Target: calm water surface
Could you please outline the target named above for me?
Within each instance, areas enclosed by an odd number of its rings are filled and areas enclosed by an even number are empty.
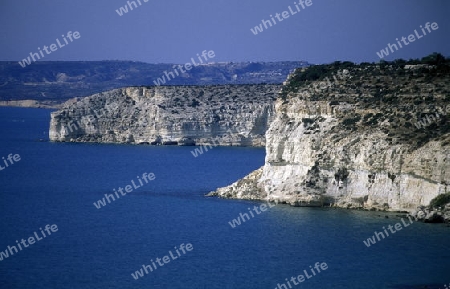
[[[442,288],[450,282],[450,226],[415,223],[368,248],[362,243],[376,231],[400,220],[393,215],[386,219],[386,214],[330,209],[295,208],[279,204],[232,229],[228,223],[260,202],[204,198],[204,194],[218,187],[229,184],[264,164],[265,150],[252,148],[216,148],[197,158],[191,155],[189,147],[160,147],[124,145],[48,143],[49,110],[14,108],[0,108],[0,159],[10,154],[20,154],[21,160],[0,172],[0,252],[23,238],[27,239],[46,225],[56,224],[59,230],[0,262],[0,288],[274,288],[318,262],[327,262],[328,269],[292,288],[422,288]],[[191,243],[195,249],[135,281],[130,275],[157,258],[161,258],[182,243]],[[140,175],[153,172],[156,176],[155,180],[97,210],[92,204],[119,187],[127,186]]]

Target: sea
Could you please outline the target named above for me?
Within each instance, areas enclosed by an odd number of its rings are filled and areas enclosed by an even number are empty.
[[[326,208],[301,208],[280,204],[258,211],[248,211],[261,206],[264,202],[204,197],[208,192],[230,184],[264,164],[265,150],[261,148],[215,147],[196,157],[191,154],[192,147],[49,142],[48,133],[51,109],[1,107],[0,112],[0,165],[5,168],[0,171],[0,289],[23,288],[193,288],[268,288],[294,289],[299,288],[342,288],[379,289],[446,288],[450,283],[450,226],[445,224],[428,224],[406,221],[409,225],[369,246],[363,242],[390,225],[401,222],[401,214]],[[94,203],[131,184],[131,192],[111,196],[104,206],[96,207]],[[20,160],[5,167],[4,161],[11,154],[20,156]],[[231,225],[238,217],[246,215],[240,225]],[[146,182],[142,177],[154,173],[154,179]]]

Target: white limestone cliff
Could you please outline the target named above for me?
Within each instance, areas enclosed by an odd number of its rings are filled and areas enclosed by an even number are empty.
[[[215,85],[213,86],[186,86],[132,87],[109,91],[66,103],[62,109],[52,113],[49,133],[51,141],[152,144],[181,145],[200,145],[205,144],[241,146],[264,146],[265,142],[264,134],[274,116],[273,103],[280,86],[276,85]]]
[[[258,199],[290,204],[294,206],[330,206],[400,211],[412,211],[422,205],[426,207],[434,197],[450,191],[450,131],[448,121],[448,113],[431,125],[420,129],[411,124],[419,117],[449,103],[444,94],[448,88],[448,75],[432,84],[421,83],[421,76],[415,76],[414,84],[419,83],[421,91],[416,93],[398,88],[405,80],[394,72],[384,81],[391,91],[376,99],[375,94],[379,88],[373,89],[368,84],[365,89],[364,83],[371,83],[373,76],[366,74],[362,68],[357,66],[350,69],[352,77],[335,81],[331,86],[316,90],[318,81],[306,82],[296,86],[291,83],[300,73],[289,78],[276,104],[276,117],[266,133],[266,152],[265,165],[239,181],[209,194],[227,198]],[[423,96],[425,89],[434,90],[434,100],[432,104],[425,102],[415,105],[411,105]],[[446,83],[446,90],[438,93],[435,88],[441,83]],[[299,94],[298,86],[308,92]]]

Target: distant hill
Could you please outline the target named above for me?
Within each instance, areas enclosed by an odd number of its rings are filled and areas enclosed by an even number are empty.
[[[50,104],[59,104],[73,97],[82,97],[117,88],[133,86],[144,86],[155,85],[155,81],[163,76],[165,71],[173,71],[174,64],[152,64],[128,61],[40,61],[23,68],[17,62],[3,61],[0,64],[0,101],[4,105],[9,105],[24,100],[34,100],[39,103]],[[189,71],[166,82],[165,85],[203,85],[226,84],[256,84],[260,83],[281,84],[294,69],[310,65],[304,61],[290,61],[288,62],[269,62],[215,63],[194,67]]]

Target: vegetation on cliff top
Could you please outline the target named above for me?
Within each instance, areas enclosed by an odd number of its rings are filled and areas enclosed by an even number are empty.
[[[431,140],[442,140],[443,145],[450,144],[450,67],[450,58],[445,58],[441,54],[435,53],[418,60],[395,60],[390,62],[384,61],[377,63],[362,63],[358,65],[348,62],[336,62],[329,64],[312,66],[308,68],[297,69],[287,80],[281,92],[281,97],[287,104],[290,100],[297,99],[308,101],[327,101],[340,124],[334,129],[341,131],[365,131],[373,129],[379,130],[385,134],[388,141],[392,144],[409,143],[412,149],[420,147]]]
[[[373,63],[363,62],[358,65],[348,61],[336,61],[330,64],[318,65],[314,65],[304,68],[298,68],[290,77],[281,97],[285,98],[289,92],[297,92],[312,82],[326,80],[327,78],[332,81],[345,70],[352,70],[350,77],[354,78],[362,76],[364,74],[374,77],[379,77],[388,74],[393,75],[403,76],[408,72],[405,72],[405,66],[410,65],[418,65],[417,69],[411,69],[412,75],[424,75],[427,81],[431,81],[435,78],[450,73],[450,58],[446,58],[438,53],[434,53],[420,59],[412,59],[408,60],[398,59],[390,62],[382,60],[378,63]]]
[[[439,195],[436,197],[431,201],[429,206],[433,208],[442,207],[449,203],[450,203],[450,193],[446,193]]]

